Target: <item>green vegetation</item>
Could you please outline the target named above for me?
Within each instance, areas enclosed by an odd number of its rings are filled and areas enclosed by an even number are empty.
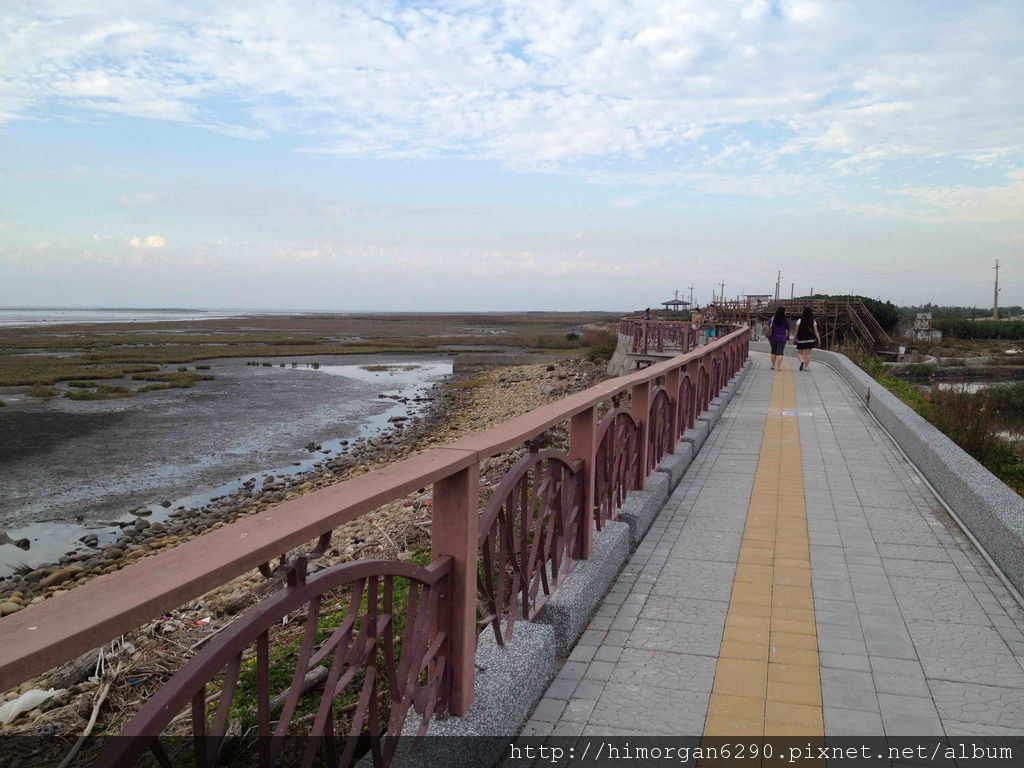
[[[891,375],[888,369],[879,358],[872,356],[858,356],[851,354],[852,359],[866,372],[883,386],[894,394],[923,417],[927,419],[928,403],[924,393],[916,386],[904,380]]]
[[[1024,321],[989,321],[952,318],[942,318],[933,321],[933,327],[940,329],[944,334],[953,338],[974,339],[987,339],[1024,340]]]
[[[999,411],[1004,412],[1024,412],[1024,381],[995,385],[987,389],[987,393],[992,399]]]
[[[27,393],[30,397],[39,398],[51,398],[56,396],[58,392],[55,388],[43,385],[44,384],[33,384],[29,389]]]
[[[197,370],[208,370],[212,367],[209,365],[196,365],[195,368]]]
[[[908,382],[891,375],[886,367],[878,358],[872,356],[854,357],[854,361],[877,381],[941,431],[1017,493],[1024,495],[1024,457],[1019,446],[998,434],[1004,429],[999,416],[1000,402],[1013,402],[1024,403],[1024,383],[992,388],[1002,392],[997,394],[991,390],[972,393],[961,390],[933,387],[927,392]]]
[[[126,387],[114,385],[101,384],[94,389],[79,391],[71,391],[65,392],[65,397],[72,400],[81,401],[102,400],[132,397],[135,393]]]
[[[261,330],[246,327],[251,320],[243,318],[191,323],[151,323],[127,330],[102,326],[64,326],[57,328],[0,329],[0,386],[47,386],[66,381],[117,380],[136,373],[157,372],[160,365],[174,365],[180,369],[194,361],[212,358],[245,358],[252,365],[280,365],[280,361],[264,363],[260,359],[335,354],[389,354],[435,352],[453,347],[499,344],[529,350],[581,350],[589,345],[586,338],[573,338],[582,325],[612,323],[618,315],[591,313],[513,313],[501,315],[460,314],[446,315],[336,315],[260,318]],[[207,370],[210,365],[200,364],[196,370]]]
[[[903,375],[909,378],[929,378],[935,374],[937,369],[937,365],[930,363],[912,363],[901,366],[900,370]]]
[[[617,345],[617,333],[610,330],[590,330],[584,336],[583,340],[586,345],[586,350],[584,354],[585,359],[593,363],[599,360],[609,360],[614,353]]]
[[[137,390],[141,392],[179,388],[190,388],[200,381],[212,380],[216,377],[209,375],[204,375],[185,371],[187,372],[159,373],[142,373],[133,375],[132,380],[156,382],[145,386]]]
[[[286,690],[290,684],[305,633],[305,621],[298,620],[270,632],[269,676],[271,692]],[[257,677],[256,658],[254,653],[251,658],[243,661],[231,710],[231,719],[240,723],[243,734],[257,723]],[[313,647],[320,647],[347,618],[352,594],[350,587],[324,594]],[[400,660],[409,596],[409,580],[395,577],[392,582],[393,589],[391,622],[387,629],[393,638],[394,658]],[[350,712],[359,695],[364,679],[364,670],[360,669],[338,697],[333,702],[332,709],[337,722],[345,723],[350,720]],[[299,698],[294,720],[311,716],[318,706],[322,688],[318,688]],[[381,695],[381,723],[387,724],[390,699],[387,675],[378,674],[378,684]],[[357,619],[352,629],[352,637],[359,636],[367,611],[367,595],[364,591],[361,600]],[[430,564],[429,550],[417,550],[407,562],[423,566]],[[379,671],[385,669],[384,643],[377,645]],[[382,600],[378,605],[378,615],[383,612]],[[415,717],[414,710],[410,708],[409,717]],[[336,729],[344,734],[348,727]],[[345,748],[342,741],[338,750]],[[377,591],[378,601],[382,592]]]

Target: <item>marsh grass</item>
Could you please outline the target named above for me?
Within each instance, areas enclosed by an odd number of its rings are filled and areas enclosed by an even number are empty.
[[[142,387],[138,391],[142,392],[159,390],[192,388],[200,381],[212,380],[216,377],[209,375],[204,375],[191,372],[178,372],[166,373],[142,373],[133,375],[132,380],[155,382]]]
[[[123,386],[102,384],[93,389],[89,390],[71,391],[65,392],[64,396],[69,399],[79,401],[105,400],[132,397],[135,393],[128,388]]]
[[[582,339],[570,338],[581,325],[611,323],[618,315],[590,313],[512,313],[504,315],[441,315],[305,316],[263,319],[260,323],[270,328],[250,331],[237,328],[249,319],[212,321],[190,326],[187,332],[174,323],[155,323],[147,329],[108,327],[63,327],[58,331],[48,328],[0,330],[0,386],[49,385],[69,380],[117,379],[133,373],[157,370],[157,364],[183,365],[208,358],[262,358],[362,354],[396,354],[438,351],[447,346],[494,345],[558,351],[588,348],[591,343],[589,331]],[[464,333],[466,326],[482,325],[506,330],[505,334]]]
[[[27,391],[28,396],[35,398],[44,398],[48,399],[54,397],[59,394],[57,389],[41,384],[33,384]]]

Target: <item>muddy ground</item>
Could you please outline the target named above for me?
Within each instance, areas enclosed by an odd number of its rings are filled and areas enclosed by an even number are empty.
[[[190,388],[146,392],[132,398],[103,401],[74,401],[59,397],[43,403],[16,403],[0,410],[0,528],[14,540],[29,538],[35,548],[22,556],[10,545],[0,546],[2,559],[31,563],[61,554],[82,534],[73,524],[82,523],[87,528],[120,519],[136,508],[172,501],[172,507],[203,504],[202,493],[259,473],[297,468],[328,454],[304,449],[311,441],[330,451],[344,450],[337,442],[389,428],[388,417],[419,409],[423,404],[379,397],[423,390],[450,371],[450,358],[436,356],[343,356],[296,357],[298,368],[252,366],[243,359],[205,360],[215,378]],[[397,365],[394,371],[367,371],[362,366]],[[319,371],[305,365],[314,360],[321,364]],[[61,526],[73,526],[61,535]]]

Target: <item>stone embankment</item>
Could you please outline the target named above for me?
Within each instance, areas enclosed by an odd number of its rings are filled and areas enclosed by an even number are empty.
[[[392,431],[378,438],[356,440],[345,454],[326,459],[311,471],[287,477],[269,476],[203,508],[174,511],[165,521],[151,523],[139,516],[113,545],[83,553],[0,582],[0,604],[4,613],[13,613],[243,517],[434,447],[476,433],[566,395],[590,387],[606,376],[602,367],[575,360],[561,360],[551,364],[495,368],[433,387],[428,408],[420,415],[396,423]],[[143,673],[156,657],[160,659],[159,677],[165,677],[183,664],[197,646],[278,585],[254,571],[153,622],[127,638],[120,677]],[[428,488],[369,513],[333,532],[331,549],[312,569],[367,557],[403,558],[429,545],[431,493]],[[80,727],[78,710],[89,712],[84,702],[96,688],[95,677],[85,680],[95,663],[95,653],[91,665],[83,661],[28,682],[0,697],[0,705],[29,690],[67,687],[66,694],[0,728],[0,735],[48,725],[60,729]],[[483,490],[498,483],[510,464],[522,454],[522,449],[488,460],[482,468]],[[100,719],[112,728],[132,713],[128,707]],[[565,437],[554,430],[549,439],[557,444]],[[69,704],[68,698],[82,697],[83,702]]]

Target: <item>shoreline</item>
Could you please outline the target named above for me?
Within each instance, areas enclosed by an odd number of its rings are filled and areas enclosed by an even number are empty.
[[[282,487],[261,489],[250,498],[219,502],[221,506],[193,519],[175,518],[182,534],[147,526],[129,534],[130,542],[119,553],[108,547],[93,568],[73,572],[59,584],[42,585],[42,578],[30,582],[40,592],[33,598],[19,600],[26,605],[44,600],[141,559],[284,501],[484,430],[540,406],[592,386],[606,378],[604,367],[570,357],[549,365],[509,366],[456,375],[431,387],[433,399],[424,413],[409,425],[378,438],[363,441],[349,456],[328,458],[323,466]],[[119,669],[109,680],[113,705],[103,709],[96,733],[115,733],[134,715],[140,701],[148,699],[168,676],[182,667],[203,643],[282,584],[252,570],[124,635],[119,641],[100,647],[0,695],[0,705],[30,690],[56,688],[60,694],[0,728],[0,737],[36,733],[43,727],[56,738],[75,739],[86,724],[99,681],[89,676],[101,656]],[[310,571],[365,558],[411,560],[429,550],[432,488],[425,488],[388,503],[334,530],[326,554],[310,562]],[[522,445],[481,463],[481,501],[528,449]],[[548,430],[546,444],[565,451],[569,434],[563,424]],[[24,578],[0,583],[0,604],[7,600]],[[74,764],[89,764],[96,740],[91,738]],[[159,673],[153,676],[154,658],[159,660]]]
[[[125,566],[274,505],[409,457],[433,446],[449,442],[564,395],[567,389],[549,383],[550,377],[581,376],[588,386],[599,377],[594,365],[573,359],[559,361],[553,374],[542,366],[515,366],[454,375],[429,387],[420,399],[426,401],[425,409],[394,422],[392,427],[378,436],[354,438],[347,453],[326,456],[308,469],[286,477],[259,473],[260,481],[246,480],[238,489],[197,509],[173,509],[163,520],[151,520],[151,515],[137,515],[132,523],[124,526],[115,541],[63,556],[56,561],[0,578],[0,617],[11,614]],[[481,426],[479,413],[466,418],[462,412],[477,401],[511,385],[532,384],[543,382],[531,393],[520,391],[512,399],[502,394],[483,410],[494,409]],[[353,539],[361,539],[337,551],[356,558],[362,548],[357,544],[375,544],[378,537],[368,527]],[[414,512],[429,511],[430,490],[408,504]],[[350,524],[367,519],[378,525],[373,513]],[[588,371],[583,377],[577,369]]]
[[[76,526],[83,535],[77,540],[86,545],[85,551],[67,552],[55,561],[0,576],[0,617],[17,611],[2,609],[13,593],[22,592],[19,604],[30,605],[121,567],[146,553],[161,551],[233,521],[315,489],[361,473],[361,468],[395,460],[388,457],[419,439],[422,434],[442,420],[451,396],[446,381],[425,386],[422,394],[406,401],[403,415],[383,414],[391,426],[378,434],[307,443],[306,452],[319,459],[306,469],[284,475],[285,467],[268,468],[257,472],[246,472],[250,479],[230,482],[207,489],[195,496],[211,496],[208,503],[195,507],[177,507],[161,515],[153,509],[173,507],[168,501],[139,507],[121,517],[134,516],[132,520],[113,521],[121,529],[114,541],[101,542],[98,531],[112,526],[91,527],[83,523],[52,521],[56,525]],[[238,486],[225,494],[211,495],[224,486]],[[361,423],[360,431],[371,428],[377,418]],[[378,394],[380,400],[399,399],[395,396]],[[325,445],[339,445],[336,449],[323,450]],[[425,409],[417,414],[414,409],[425,404]]]

